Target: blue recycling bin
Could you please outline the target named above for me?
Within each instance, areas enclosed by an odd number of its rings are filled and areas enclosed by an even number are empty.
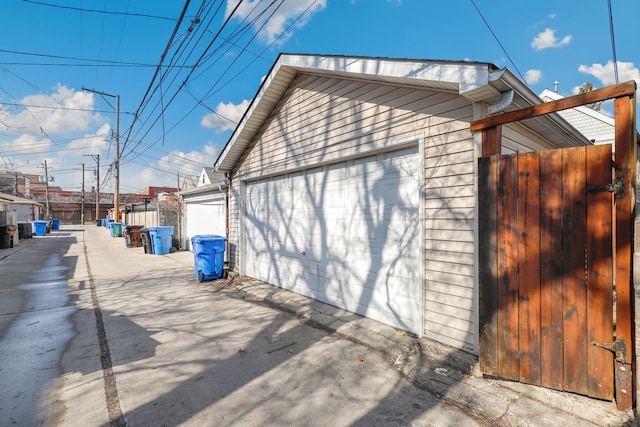
[[[111,222],[110,225],[110,233],[111,237],[122,237],[122,228],[123,224],[120,222]]]
[[[149,227],[147,228],[152,249],[152,253],[155,255],[164,255],[169,254],[172,246],[173,226],[159,226],[155,227]]]
[[[34,230],[34,234],[41,237],[46,235],[48,221],[34,221],[33,224]]]
[[[60,229],[60,225],[61,221],[60,219],[52,219],[52,223],[51,228],[53,230],[58,230]]]
[[[111,226],[111,225],[114,221],[114,219],[104,219],[103,221],[103,225],[109,232],[110,234]]]
[[[200,282],[222,278],[224,274],[224,255],[226,248],[227,238],[215,235],[196,235],[191,238],[192,248],[194,256],[194,269],[196,281]]]

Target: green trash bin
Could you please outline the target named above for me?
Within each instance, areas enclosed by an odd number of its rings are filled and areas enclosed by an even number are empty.
[[[122,225],[124,225],[120,222],[111,222],[110,225],[110,233],[111,237],[122,237]]]

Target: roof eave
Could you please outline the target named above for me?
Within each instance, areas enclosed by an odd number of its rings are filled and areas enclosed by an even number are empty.
[[[315,55],[299,55],[281,54],[262,83],[248,108],[213,166],[216,172],[230,172],[246,146],[280,99],[286,89],[299,72],[304,72],[373,80],[397,84],[404,84],[457,92],[487,85],[492,71],[497,68],[493,64],[462,61],[441,61],[339,56]]]

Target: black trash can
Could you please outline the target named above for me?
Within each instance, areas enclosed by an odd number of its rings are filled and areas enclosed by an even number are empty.
[[[20,239],[23,239],[32,238],[33,234],[32,227],[31,223],[19,223],[18,226],[18,231]]]
[[[9,243],[8,228],[7,230],[8,225],[6,224],[0,224],[0,249],[10,248],[9,247]]]
[[[14,238],[17,228],[18,227],[14,225],[4,224],[0,226],[0,248],[5,249],[9,248],[13,248],[14,244]]]
[[[150,237],[148,228],[141,228],[139,231],[143,248],[144,248],[144,253],[147,254],[153,254]]]

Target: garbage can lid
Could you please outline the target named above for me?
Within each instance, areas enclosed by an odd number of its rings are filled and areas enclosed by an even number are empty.
[[[192,242],[197,243],[205,241],[219,241],[223,240],[226,241],[227,239],[226,237],[217,235],[196,235],[191,238]]]

